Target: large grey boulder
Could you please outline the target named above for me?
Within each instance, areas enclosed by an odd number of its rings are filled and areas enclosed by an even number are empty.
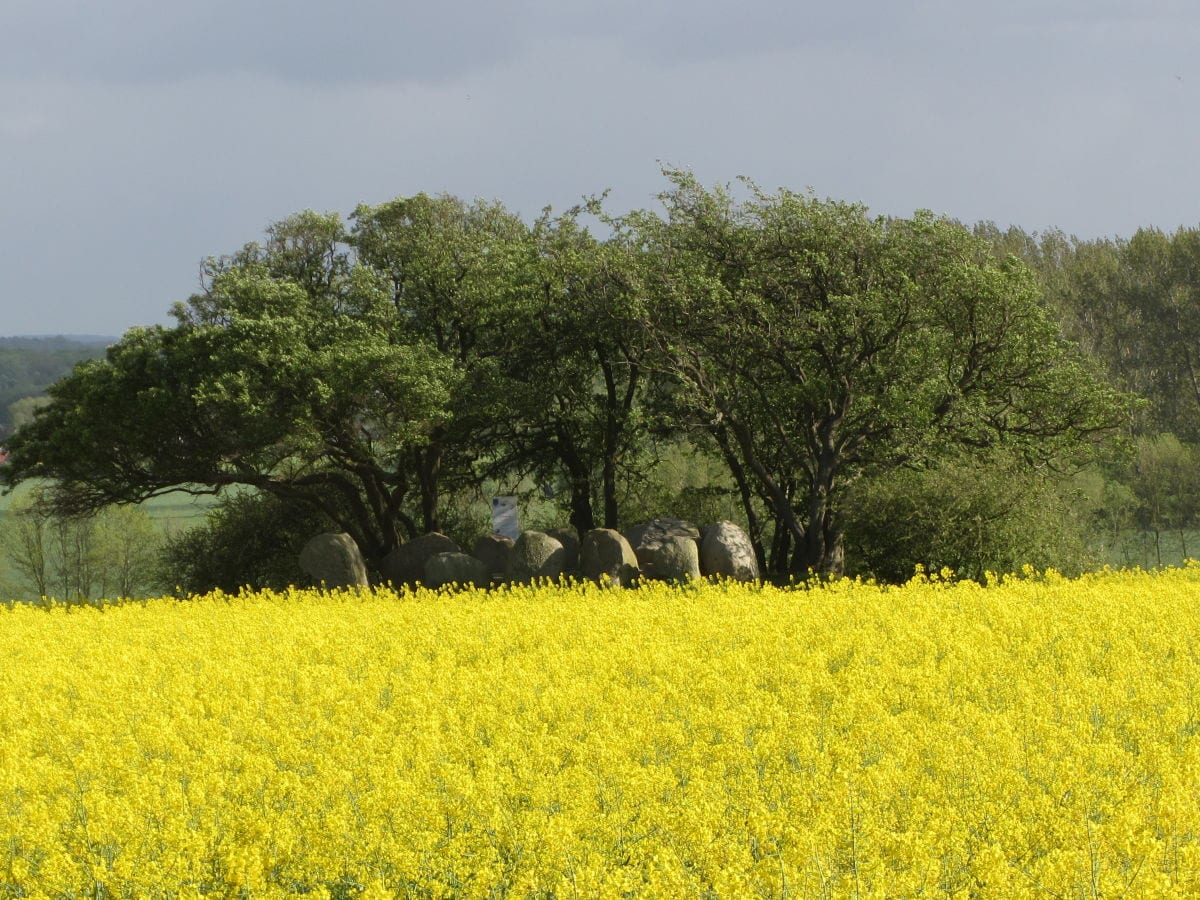
[[[486,566],[489,573],[493,575],[506,575],[514,541],[505,535],[494,532],[478,537],[475,541],[472,548],[472,555]]]
[[[659,518],[630,530],[630,534],[637,539],[630,541],[643,575],[653,579],[673,581],[700,577],[698,541],[701,533],[696,526],[683,520],[671,518]]]
[[[607,583],[615,587],[632,587],[639,576],[638,560],[631,546],[624,536],[615,530],[602,528],[590,530],[585,536],[580,549],[580,572],[584,577],[599,583]]]
[[[651,543],[643,543],[642,547],[635,552],[644,577],[666,581],[686,581],[700,578],[699,553],[697,541],[689,536],[667,535]]]
[[[628,529],[625,533],[625,537],[636,552],[640,547],[658,542],[668,537],[687,537],[698,541],[701,536],[700,530],[692,523],[680,519],[661,517],[640,525],[636,525]]]
[[[369,584],[365,562],[358,546],[347,533],[326,533],[314,537],[305,544],[299,556],[299,564],[303,571],[310,575],[316,585],[330,589],[346,587],[363,587]]]
[[[703,536],[699,546],[700,573],[705,576],[716,576],[741,581],[754,581],[759,579],[759,568],[752,544],[747,534],[733,522],[721,521],[704,529]]]
[[[545,533],[537,531],[524,531],[515,542],[510,558],[508,572],[509,578],[514,581],[527,581],[537,578],[557,579],[563,572],[565,553],[563,546],[558,540]]]
[[[425,561],[423,582],[427,587],[435,588],[450,584],[469,585],[485,588],[490,582],[490,573],[485,563],[471,555],[459,552],[441,552],[430,557]]]
[[[650,526],[648,523],[641,523],[627,528],[622,534],[624,538],[634,550],[641,544],[643,538]]]
[[[557,540],[562,544],[564,552],[563,572],[568,573],[577,572],[579,564],[579,558],[580,542],[578,534],[574,528],[555,528],[545,532],[551,537]]]
[[[416,538],[400,546],[385,557],[379,564],[380,575],[385,582],[389,582],[396,586],[415,586],[423,580],[425,563],[431,556],[445,552],[459,552],[460,548],[452,539],[443,534],[434,532]]]

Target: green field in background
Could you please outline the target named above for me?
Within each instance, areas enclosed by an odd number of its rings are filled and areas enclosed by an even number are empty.
[[[140,505],[155,522],[165,530],[176,527],[183,529],[196,524],[215,503],[217,498],[210,496],[196,497],[180,493],[155,498]],[[39,485],[36,481],[20,485],[10,494],[0,496],[0,527],[9,508],[14,502],[18,502]]]

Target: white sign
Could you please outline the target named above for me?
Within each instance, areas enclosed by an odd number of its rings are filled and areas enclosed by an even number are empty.
[[[515,541],[521,534],[517,506],[517,498],[510,496],[492,498],[492,519],[493,531],[510,538]]]

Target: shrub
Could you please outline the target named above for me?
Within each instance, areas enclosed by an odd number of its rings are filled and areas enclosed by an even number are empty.
[[[299,567],[298,556],[305,543],[315,535],[335,529],[326,517],[308,508],[286,503],[272,496],[258,493],[239,493],[226,496],[209,512],[204,523],[168,539],[160,555],[160,568],[165,582],[184,593],[198,594],[218,589],[233,593],[243,587],[281,589],[294,584],[308,584],[308,577]]]
[[[947,566],[961,576],[980,580],[986,572],[1002,573],[1016,571],[1026,564],[1068,572],[1080,572],[1092,562],[1087,549],[1085,506],[1066,483],[1028,469],[1011,456],[996,454],[982,460],[958,456],[928,470],[898,470],[861,482],[851,493],[846,531],[847,566],[849,573],[895,583],[910,579],[918,564],[933,572]]]

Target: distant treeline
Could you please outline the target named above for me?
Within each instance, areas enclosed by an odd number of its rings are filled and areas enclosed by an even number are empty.
[[[95,336],[39,336],[35,337],[0,337],[0,441],[4,438],[34,404],[26,401],[43,395],[48,386],[70,372],[77,362],[101,357],[106,346],[114,342],[116,338]]]
[[[1014,255],[1030,266],[1038,276],[1045,301],[1059,320],[1064,337],[1075,342],[1104,369],[1112,383],[1147,400],[1133,424],[1133,435],[1152,436],[1170,432],[1186,442],[1200,442],[1200,225],[1168,232],[1155,228],[1141,228],[1131,237],[1081,240],[1054,229],[1031,233],[1015,227],[1003,230],[991,223],[975,225],[975,233],[991,242],[998,256]]]

